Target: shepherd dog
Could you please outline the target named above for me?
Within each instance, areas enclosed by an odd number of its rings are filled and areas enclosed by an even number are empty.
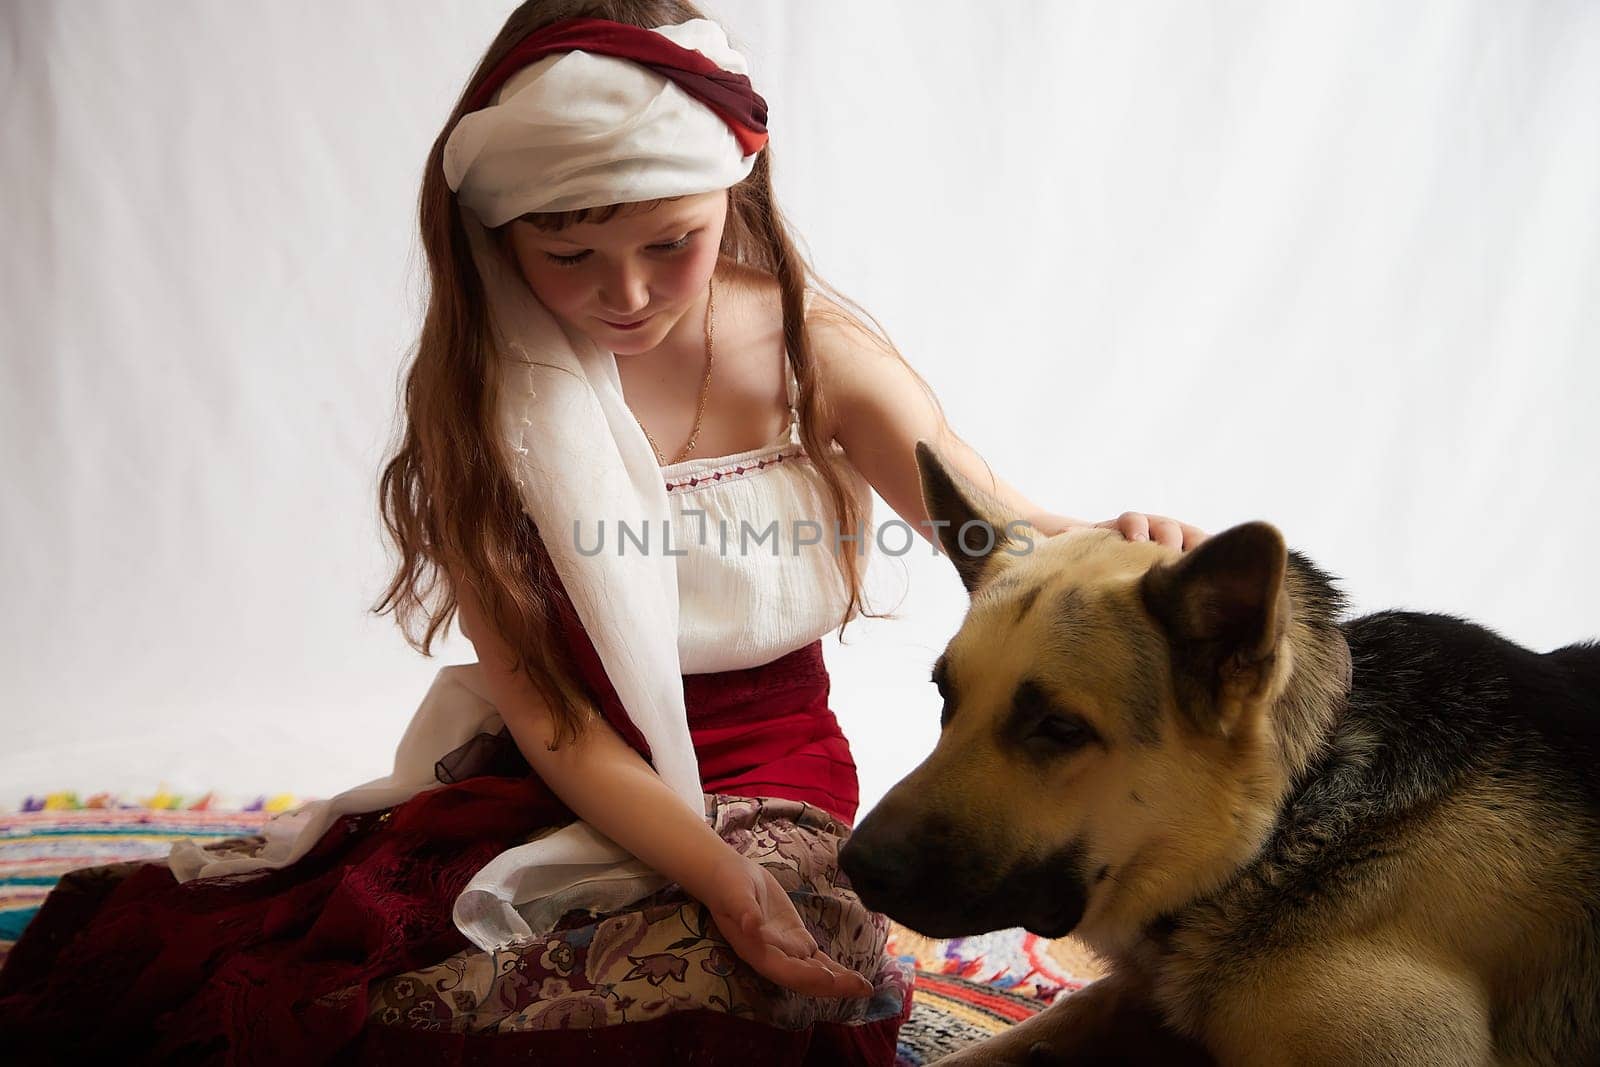
[[[858,824],[840,859],[865,905],[935,939],[1020,927],[1047,938],[1075,935],[1106,963],[1106,976],[1013,1028],[940,1063],[1600,1065],[1600,643],[1535,653],[1471,622],[1444,615],[1388,610],[1348,620],[1333,581],[1264,521],[1235,526],[1183,551],[1093,528],[1039,538],[920,441],[916,450],[924,500],[941,546],[971,597],[965,619],[931,671],[943,703],[937,747]]]

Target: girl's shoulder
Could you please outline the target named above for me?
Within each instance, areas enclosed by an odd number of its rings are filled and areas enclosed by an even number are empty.
[[[808,290],[805,323],[808,350],[812,360],[818,384],[824,394],[832,393],[836,401],[866,375],[872,374],[886,363],[904,364],[902,356],[881,332],[868,324],[871,316],[823,291]]]
[[[782,338],[782,293],[777,279],[771,274],[749,265],[725,261],[718,269],[718,285],[725,295],[718,298],[719,316],[724,305],[731,305],[729,319],[747,328],[755,335],[772,338]],[[888,354],[894,351],[881,334],[866,325],[864,313],[817,288],[809,287],[804,292],[805,326],[811,347],[826,349],[825,354],[848,357],[853,353],[868,352]]]
[[[821,289],[807,288],[805,295],[805,329],[813,379],[821,397],[843,399],[884,360],[902,363],[900,355],[881,333],[868,326],[864,313]],[[747,265],[726,262],[719,268],[717,305],[720,324],[727,304],[728,337],[747,352],[772,352],[777,359],[785,358],[781,289],[775,276]],[[825,402],[820,410],[833,414],[836,405]],[[719,348],[724,328],[719,325]]]
[[[751,265],[723,260],[717,271],[719,315],[724,306],[734,306],[733,314],[745,321],[757,321],[779,336],[782,331],[782,291],[775,276]],[[862,325],[862,317],[858,310],[848,308],[837,300],[814,287],[807,287],[803,294],[807,329],[815,328],[855,329],[854,340],[877,340],[876,335]]]

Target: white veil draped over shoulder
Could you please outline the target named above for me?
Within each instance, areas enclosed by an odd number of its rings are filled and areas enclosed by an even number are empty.
[[[747,177],[757,154],[745,154],[725,121],[670,79],[625,59],[569,51],[540,59],[508,78],[489,106],[461,117],[444,148],[444,166],[486,295],[500,352],[498,429],[526,511],[538,527],[556,570],[629,718],[648,744],[656,772],[698,816],[704,811],[697,761],[687,725],[678,648],[679,604],[675,560],[659,550],[584,554],[577,533],[619,526],[664,538],[672,515],[654,452],[623,397],[614,354],[563,327],[536,298],[514,263],[497,247],[487,229],[530,212],[564,210],[716,191]],[[488,952],[537,939],[574,907],[601,912],[622,908],[664,885],[667,880],[580,820],[501,853],[473,878],[455,902],[453,921],[470,941]],[[208,852],[187,841],[175,844],[168,863],[179,881],[287,865],[304,856],[340,815],[382,809],[439,784],[434,763],[454,748],[500,725],[477,663],[441,669],[398,745],[392,774],[277,817],[263,829],[268,843],[252,858]],[[651,30],[741,76],[747,65],[715,22],[697,20]]]

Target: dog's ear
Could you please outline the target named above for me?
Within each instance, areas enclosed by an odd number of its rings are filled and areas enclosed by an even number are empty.
[[[1285,583],[1287,549],[1279,530],[1264,522],[1242,524],[1213,536],[1172,563],[1158,565],[1145,574],[1140,586],[1143,603],[1168,635],[1178,704],[1198,723],[1226,735],[1245,709],[1262,701],[1271,689],[1281,639],[1289,623],[1291,608]]]
[[[918,441],[915,446],[923,500],[944,554],[952,561],[967,591],[972,593],[992,571],[989,565],[1003,550],[1019,555],[1019,543],[1009,536],[1009,523],[1000,504],[956,471],[946,466],[927,441]]]

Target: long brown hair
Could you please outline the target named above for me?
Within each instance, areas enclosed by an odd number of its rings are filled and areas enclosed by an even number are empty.
[[[471,585],[490,625],[519,653],[518,666],[546,699],[558,726],[556,737],[577,737],[595,708],[567,657],[557,626],[556,598],[562,596],[537,529],[524,511],[496,432],[497,375],[491,372],[501,357],[491,332],[486,297],[441,163],[444,144],[476,87],[518,41],[544,25],[574,17],[601,18],[648,28],[704,17],[693,5],[675,0],[531,0],[515,9],[478,64],[428,154],[419,199],[421,242],[428,269],[427,309],[403,387],[404,432],[379,481],[379,505],[384,526],[399,552],[398,568],[374,613],[393,612],[409,644],[426,655],[459,606],[450,574]],[[867,517],[848,487],[842,459],[817,437],[827,411],[810,356],[803,299],[809,285],[836,301],[824,314],[844,315],[876,343],[900,356],[876,321],[821,280],[799,251],[772,196],[770,146],[758,155],[752,174],[731,189],[722,255],[774,277],[780,289],[784,340],[799,384],[797,411],[802,444],[825,483],[842,531],[856,531]],[[864,604],[861,553],[845,549],[837,554],[850,594],[839,632],[857,615],[884,617]],[[560,225],[586,217],[602,222],[608,211],[600,209],[537,221]]]

